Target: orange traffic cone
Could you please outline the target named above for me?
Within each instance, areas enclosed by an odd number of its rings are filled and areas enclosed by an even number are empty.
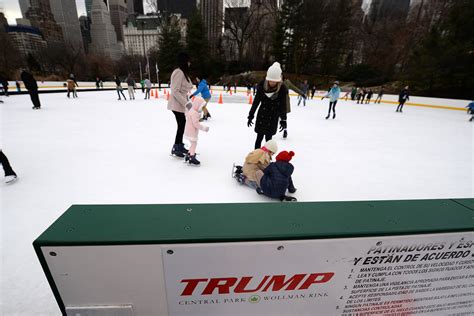
[[[221,93],[218,101],[218,104],[223,104],[222,94]]]
[[[250,106],[253,102],[252,94],[250,94],[249,101]]]
[[[166,96],[167,92],[166,88],[164,88],[164,89],[164,93]]]
[[[158,99],[159,99],[159,93],[157,89],[155,93],[155,98]]]
[[[230,91],[230,95],[232,95],[232,90],[228,90]]]
[[[154,91],[155,90],[151,89],[150,96],[153,97],[154,97]]]
[[[169,100],[170,96],[170,95],[169,91],[166,96],[166,100]]]

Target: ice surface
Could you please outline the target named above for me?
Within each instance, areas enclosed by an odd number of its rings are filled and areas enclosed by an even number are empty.
[[[1,287],[2,315],[61,315],[32,247],[32,241],[72,204],[110,204],[253,202],[269,201],[230,177],[233,162],[241,163],[248,152],[254,148],[255,132],[246,126],[249,104],[231,102],[232,98],[226,96],[224,105],[210,104],[211,117],[209,134],[201,133],[197,150],[202,164],[200,168],[189,167],[169,155],[174,139],[176,123],[164,100],[144,100],[140,91],[135,101],[118,101],[114,91],[79,93],[79,99],[67,99],[64,94],[40,95],[43,109],[35,112],[27,95],[2,98],[6,103],[1,104],[1,146],[20,178],[14,185],[1,184],[1,244],[2,248]],[[459,111],[406,106],[403,114],[395,112],[396,105],[362,105],[341,101],[337,104],[337,120],[325,120],[328,101],[317,99],[308,102],[306,107],[297,107],[293,98],[292,112],[288,115],[289,138],[283,141],[281,132],[275,136],[281,150],[293,150],[296,154],[292,162],[295,166],[294,183],[298,190],[295,195],[301,201],[455,198],[473,197],[473,126],[465,112]],[[245,97],[237,97],[235,102],[245,101]]]

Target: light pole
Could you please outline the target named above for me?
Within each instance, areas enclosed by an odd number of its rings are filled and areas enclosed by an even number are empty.
[[[145,56],[147,64],[146,65],[146,70],[148,74],[148,78],[151,82],[151,78],[149,64],[149,59],[145,49],[145,45],[144,32],[144,27],[146,23],[146,22],[142,20],[141,22],[142,26],[142,37],[143,55]]]

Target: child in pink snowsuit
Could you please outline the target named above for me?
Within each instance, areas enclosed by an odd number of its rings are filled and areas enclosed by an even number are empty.
[[[191,142],[188,155],[184,159],[191,165],[197,166],[201,164],[196,158],[196,153],[195,153],[197,145],[199,130],[207,132],[209,131],[209,127],[203,125],[199,122],[201,115],[203,107],[206,105],[206,101],[201,97],[195,97],[194,101],[192,102],[192,106],[186,114],[186,122],[184,134],[184,137]]]

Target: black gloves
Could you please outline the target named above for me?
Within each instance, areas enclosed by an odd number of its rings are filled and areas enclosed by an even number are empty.
[[[287,124],[286,120],[281,120],[280,123],[280,130],[279,130],[280,132],[287,128]]]
[[[253,125],[253,118],[248,117],[250,118],[248,118],[247,126],[250,127]]]

